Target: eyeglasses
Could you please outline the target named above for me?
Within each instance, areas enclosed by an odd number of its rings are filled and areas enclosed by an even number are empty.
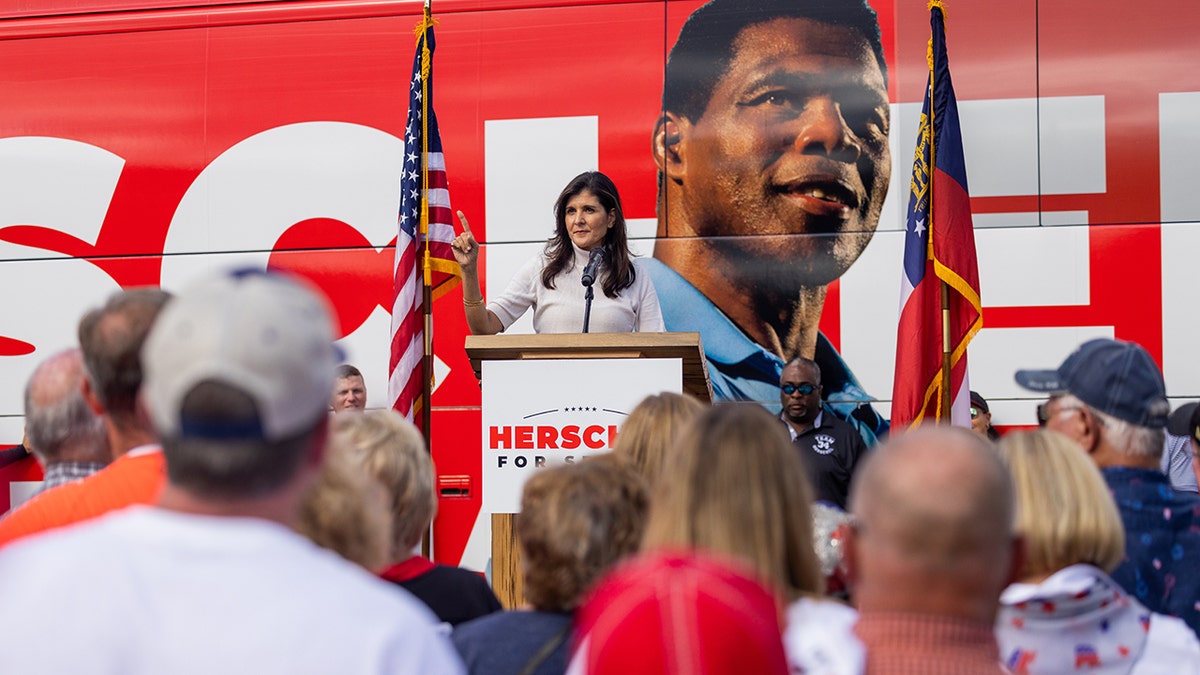
[[[1062,413],[1081,410],[1081,406],[1068,406],[1059,408],[1052,411],[1048,409],[1050,401],[1037,405],[1037,417],[1039,427],[1045,427],[1050,420],[1054,416]]]
[[[811,394],[817,389],[816,385],[805,383],[798,385],[789,384],[781,385],[782,394],[790,396],[799,393],[806,396]]]
[[[976,418],[981,414],[981,410],[975,407],[970,407],[970,415],[972,419]]]

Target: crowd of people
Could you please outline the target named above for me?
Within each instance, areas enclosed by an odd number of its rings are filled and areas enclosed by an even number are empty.
[[[852,265],[873,235],[890,178],[888,75],[876,14],[862,1],[713,0],[690,15],[670,53],[652,151],[660,173],[658,239],[652,260],[632,259],[618,189],[602,172],[583,172],[562,189],[547,246],[489,303],[479,281],[479,246],[465,217],[453,247],[462,270],[464,314],[473,334],[501,333],[528,310],[538,332],[674,330],[701,332],[717,398],[756,401],[707,405],[681,394],[657,393],[631,410],[612,452],[538,471],[526,482],[516,523],[523,605],[505,610],[483,575],[435,562],[418,552],[437,510],[433,465],[421,434],[395,413],[368,409],[362,373],[342,361],[326,305],[302,282],[262,270],[217,274],[171,295],[157,289],[123,290],[79,321],[78,348],[49,356],[26,387],[27,445],[46,470],[43,491],[0,519],[0,673],[459,673],[513,675],[680,673],[931,674],[1200,673],[1200,496],[1197,491],[1200,409],[1170,412],[1161,373],[1144,348],[1108,338],[1085,343],[1053,371],[1019,371],[1017,383],[1045,395],[1037,431],[997,431],[987,399],[971,392],[972,430],[929,426],[893,433],[818,325],[828,286]]]
[[[820,366],[804,358],[787,363],[779,383],[780,415],[748,401],[707,405],[680,393],[652,395],[632,410],[612,452],[538,471],[526,482],[516,527],[523,605],[505,610],[482,574],[433,562],[418,551],[437,510],[433,466],[421,433],[392,410],[368,410],[361,373],[341,362],[327,308],[304,283],[275,273],[247,271],[214,275],[172,296],[143,288],[120,292],[80,321],[80,348],[51,355],[27,383],[28,441],[54,483],[0,521],[0,672],[211,672],[215,671],[477,673],[1067,673],[1083,668],[1122,673],[1200,673],[1200,580],[1191,570],[1200,555],[1200,496],[1173,488],[1161,465],[1169,410],[1159,369],[1139,345],[1108,339],[1088,341],[1053,371],[1018,371],[1018,384],[1050,394],[1040,411],[1044,429],[990,438],[986,421],[974,429],[927,426],[895,435],[872,447],[822,406]],[[1188,435],[1200,444],[1200,412],[1191,406]],[[987,401],[973,395],[976,420],[988,412]]]

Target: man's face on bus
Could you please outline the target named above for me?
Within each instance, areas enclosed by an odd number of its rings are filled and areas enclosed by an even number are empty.
[[[766,279],[824,285],[839,277],[857,259],[875,231],[890,177],[889,110],[885,80],[869,44],[856,30],[806,19],[782,18],[746,27],[735,40],[731,65],[715,86],[704,113],[695,121],[676,116],[679,133],[677,177],[682,187],[682,207],[693,233],[705,237],[725,235],[714,244],[741,266],[757,266]],[[727,235],[758,235],[733,238]]]

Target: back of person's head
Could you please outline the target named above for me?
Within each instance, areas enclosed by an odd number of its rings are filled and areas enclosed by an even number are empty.
[[[394,410],[381,410],[358,415],[338,415],[333,422],[333,437],[359,465],[386,489],[389,509],[393,515],[389,554],[394,562],[419,544],[435,515],[437,502],[434,487],[434,468],[420,431]]]
[[[1082,344],[1055,369],[1023,369],[1014,373],[1017,383],[1027,389],[1049,394],[1059,410],[1082,409],[1089,414],[1083,419],[1088,422],[1075,439],[1084,445],[1100,465],[1126,464],[1106,456],[1111,452],[1144,465],[1155,465],[1160,459],[1164,444],[1164,428],[1168,424],[1170,407],[1161,370],[1147,350],[1136,343],[1107,338],[1096,338]],[[1102,440],[1106,447],[1103,456],[1097,457],[1096,447]]]
[[[886,80],[887,68],[883,52],[877,14],[865,0],[757,0],[753,3],[742,0],[712,0],[692,13],[680,31],[677,41],[670,51],[665,71],[662,106],[663,111],[670,111],[695,121],[701,117],[718,82],[726,73],[734,57],[738,36],[748,27],[778,19],[800,18],[856,30],[869,45]]]
[[[1103,477],[1095,465],[1079,447],[1068,438],[1052,431],[1038,431],[1008,435],[1000,443],[997,450],[1012,475],[1016,496],[1016,529],[1025,541],[1025,563],[1021,578],[1040,578],[1070,565],[1086,563],[1111,573],[1124,557],[1124,532],[1122,520]]]
[[[248,498],[267,496],[290,482],[308,457],[320,458],[318,445],[323,442],[329,394],[338,358],[330,315],[324,301],[299,283],[279,274],[249,270],[213,276],[184,290],[165,307],[145,343],[142,356],[146,374],[140,399],[162,442],[170,483],[204,499]]]
[[[689,395],[666,392],[647,396],[630,413],[622,425],[613,452],[631,462],[646,480],[647,484],[653,491],[663,468],[665,456],[678,438],[705,408],[704,404]]]
[[[84,399],[81,389],[84,373],[80,350],[73,348],[54,354],[38,365],[26,385],[24,400],[26,441],[30,450],[44,467],[63,461],[106,463],[110,460],[108,441],[103,419],[95,414]]]
[[[1098,437],[1102,437],[1107,446],[1124,457],[1138,459],[1152,464],[1160,462],[1166,439],[1164,427],[1143,426],[1112,415],[1087,403],[1072,393],[1055,394],[1052,398],[1059,410],[1078,409],[1086,410],[1095,421],[1093,427]]]
[[[351,454],[340,438],[332,437],[327,447],[326,460],[315,482],[304,497],[295,529],[315,543],[333,551],[373,573],[378,571],[391,562],[391,534],[393,518],[387,492]]]
[[[610,455],[601,455],[581,462],[544,469],[533,474],[525,484],[516,529],[524,571],[524,592],[527,600],[536,610],[561,612],[575,610],[587,590],[615,563],[636,551],[643,533],[648,497],[644,481],[627,463]]]
[[[798,456],[781,422],[756,403],[714,405],[691,423],[668,457],[672,479],[661,481],[653,502],[644,545],[646,549],[701,549],[714,554],[742,559],[754,567],[763,580],[789,600],[822,590],[824,583],[813,545],[812,490]]]
[[[964,428],[926,426],[890,438],[866,458],[851,486],[850,505],[854,518],[847,554],[854,599],[862,607],[886,607],[948,614],[989,621],[996,611],[1000,592],[1012,580],[1020,549],[1014,540],[1014,499],[1011,477],[989,441]]]
[[[143,380],[143,370],[140,358],[141,349],[158,315],[171,296],[160,288],[144,287],[120,291],[109,297],[103,306],[90,310],[81,318],[78,328],[78,336],[87,375],[92,391],[111,420],[119,426],[135,424],[137,395]]]
[[[727,559],[716,559],[698,552],[646,554],[614,571],[599,586],[580,611],[576,623],[580,642],[570,671],[588,675],[646,675],[664,673],[702,673],[706,675],[781,674],[788,672],[775,593],[753,579],[754,571]]]

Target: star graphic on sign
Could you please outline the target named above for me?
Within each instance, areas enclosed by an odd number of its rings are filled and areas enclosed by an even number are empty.
[[[926,229],[924,226],[924,218],[918,218],[914,224],[914,231],[918,236],[923,235]]]

